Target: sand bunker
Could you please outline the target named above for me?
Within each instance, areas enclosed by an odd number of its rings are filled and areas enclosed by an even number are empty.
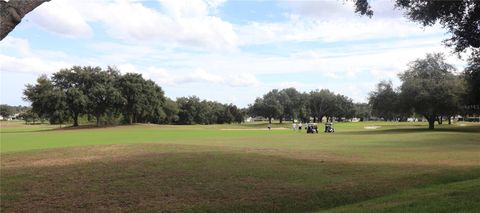
[[[381,126],[365,126],[364,129],[376,129],[381,128]]]
[[[245,128],[247,129],[221,129],[219,130],[226,131],[241,131],[256,130],[268,130],[268,128],[247,128],[249,129]],[[284,130],[288,128],[278,127],[280,128],[271,128],[271,130]]]

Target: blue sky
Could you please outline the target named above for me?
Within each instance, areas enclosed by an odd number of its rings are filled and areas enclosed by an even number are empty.
[[[255,98],[274,88],[294,87],[301,91],[326,88],[348,96],[358,102],[365,102],[368,94],[380,80],[391,80],[398,85],[397,74],[407,69],[407,63],[432,52],[444,52],[451,63],[461,70],[465,64],[440,43],[449,36],[438,25],[424,28],[403,18],[402,12],[394,9],[391,1],[371,1],[375,14],[371,19],[354,14],[351,2],[339,0],[308,1],[224,0],[168,0],[102,1],[52,0],[28,14],[9,36],[0,42],[0,104],[27,105],[22,99],[22,92],[26,84],[34,83],[38,75],[54,73],[62,68],[78,65],[106,66],[115,64],[123,73],[135,72],[155,81],[165,90],[167,96],[172,98],[195,95],[201,98],[236,104],[243,107],[253,102]]]

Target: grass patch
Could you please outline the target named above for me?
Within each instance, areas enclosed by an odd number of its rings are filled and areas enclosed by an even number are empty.
[[[315,209],[326,209],[373,198],[409,188],[472,179],[480,176],[480,169],[471,170],[463,168],[415,167],[396,165],[361,164],[330,161],[304,160],[252,153],[244,153],[239,150],[226,150],[216,147],[179,146],[151,144],[147,145],[112,146],[104,147],[54,150],[32,154],[29,159],[24,159],[22,155],[8,155],[2,165],[2,195],[7,201],[2,203],[2,210],[25,211],[33,208],[44,211],[52,211],[62,209],[69,211],[104,209],[121,209],[127,211],[141,209],[171,211],[220,211],[224,212],[237,211],[305,211]],[[60,159],[63,163],[47,161],[50,159]],[[39,164],[37,159],[48,159],[44,162]],[[16,166],[10,166],[15,161]]]
[[[375,212],[476,212],[479,210],[480,196],[480,179],[474,179],[472,180],[461,181],[445,184],[441,184],[419,189],[413,189],[391,195],[354,204],[331,209],[324,212],[366,212],[364,213]]]
[[[436,131],[424,131],[425,126],[417,126],[410,123],[390,123],[369,122],[365,123],[342,123],[336,125],[337,133],[308,135],[290,129],[270,131],[257,129],[266,124],[244,125],[181,126],[138,125],[103,128],[61,129],[32,129],[28,131],[1,131],[0,145],[1,169],[0,175],[1,209],[6,212],[27,211],[33,209],[41,211],[139,211],[254,212],[276,211],[285,212],[318,211],[350,212],[355,211],[426,211],[430,208],[436,212],[467,211],[480,207],[474,195],[479,194],[480,154],[479,125],[453,126],[443,125]],[[237,129],[251,129],[247,131],[222,131],[222,129]],[[382,126],[378,129],[365,129],[364,126]]]

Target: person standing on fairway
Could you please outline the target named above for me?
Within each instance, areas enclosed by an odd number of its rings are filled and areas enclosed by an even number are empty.
[[[302,128],[302,123],[300,122],[298,126],[298,128],[301,132]]]
[[[296,123],[294,122],[292,125],[293,127],[294,132],[296,129]]]

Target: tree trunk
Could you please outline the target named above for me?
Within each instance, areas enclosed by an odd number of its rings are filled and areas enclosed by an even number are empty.
[[[426,116],[427,119],[429,124],[429,129],[432,130],[434,129],[434,125],[436,116]]]
[[[439,116],[437,121],[439,125],[442,125],[443,123],[443,116]]]
[[[434,129],[434,120],[430,120],[429,123],[429,129],[432,130]]]
[[[94,117],[96,117],[96,126],[98,127],[100,124],[100,115],[98,114]]]
[[[314,124],[316,121],[316,117],[314,115],[313,120]]]
[[[21,21],[21,20],[25,15],[45,2],[49,1],[51,0],[11,0],[7,2],[0,1],[0,40],[3,40]]]
[[[283,117],[280,117],[279,122],[281,125],[283,122]]]
[[[451,125],[451,116],[449,116],[448,119],[448,125]]]
[[[269,124],[271,124],[271,119],[273,118],[269,117],[268,116]]]
[[[78,113],[74,113],[74,122],[73,126],[75,127],[79,126],[78,123]]]
[[[133,116],[131,113],[129,116],[129,125],[132,125],[133,121]]]

